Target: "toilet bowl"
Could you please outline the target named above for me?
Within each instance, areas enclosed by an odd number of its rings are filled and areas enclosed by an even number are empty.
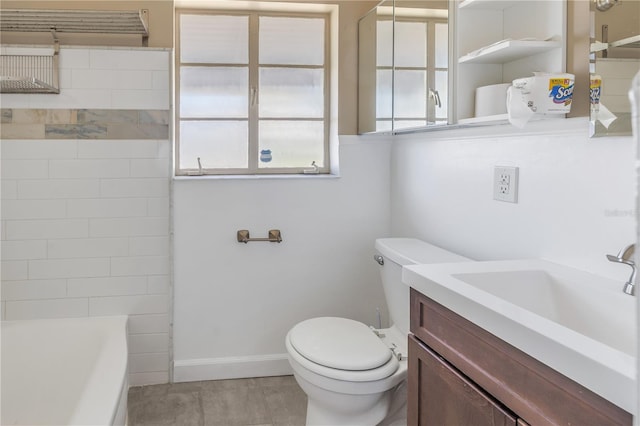
[[[464,261],[468,259],[419,240],[404,238],[376,239],[376,260],[380,265],[380,270],[392,326],[384,329],[375,329],[352,319],[333,317],[312,318],[296,324],[287,334],[285,342],[289,360],[296,380],[308,397],[306,425],[406,425],[407,338],[409,321],[409,289],[401,280],[402,265],[422,263],[434,263]]]

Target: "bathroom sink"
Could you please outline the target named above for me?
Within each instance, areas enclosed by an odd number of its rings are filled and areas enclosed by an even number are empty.
[[[635,299],[623,293],[624,273],[619,282],[544,260],[522,260],[418,265],[408,266],[403,269],[403,281],[412,287],[441,304],[631,413],[636,412],[636,322]]]

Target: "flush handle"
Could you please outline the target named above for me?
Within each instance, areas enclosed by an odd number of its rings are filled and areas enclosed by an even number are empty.
[[[384,264],[384,260],[383,256],[379,255],[374,255],[374,259],[379,265],[383,266]]]

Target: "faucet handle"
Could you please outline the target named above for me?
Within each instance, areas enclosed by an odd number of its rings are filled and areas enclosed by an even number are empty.
[[[635,244],[631,244],[620,251],[617,256],[611,255],[610,254],[606,255],[607,259],[612,262],[620,263],[628,265],[632,268],[632,272],[630,277],[624,285],[623,290],[624,294],[634,295],[635,291],[635,285],[637,269],[634,261],[633,256],[635,252]]]
[[[621,250],[618,254],[618,258],[628,261],[633,261],[633,257],[635,253],[635,244],[631,244]]]

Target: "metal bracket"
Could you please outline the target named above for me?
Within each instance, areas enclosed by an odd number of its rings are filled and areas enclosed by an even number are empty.
[[[237,241],[241,243],[256,242],[258,241],[275,242],[279,243],[282,242],[281,232],[277,229],[273,229],[268,231],[268,238],[251,238],[248,230],[237,230]]]

